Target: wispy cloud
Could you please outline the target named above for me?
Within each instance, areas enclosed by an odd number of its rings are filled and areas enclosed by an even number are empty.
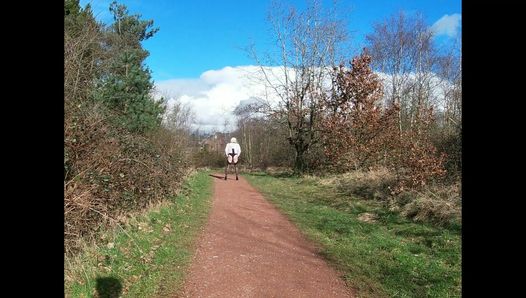
[[[446,35],[450,37],[456,37],[461,27],[461,14],[455,13],[457,14],[447,15],[447,14],[443,16],[432,25],[431,30],[437,35]]]

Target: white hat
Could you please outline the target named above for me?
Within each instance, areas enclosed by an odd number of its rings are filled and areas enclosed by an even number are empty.
[[[237,143],[237,139],[234,137],[232,137],[230,141],[232,143]]]

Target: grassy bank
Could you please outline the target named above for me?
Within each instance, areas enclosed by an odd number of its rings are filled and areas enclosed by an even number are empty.
[[[336,267],[344,273],[347,283],[358,291],[358,297],[461,297],[461,236],[460,227],[445,228],[426,223],[415,223],[390,210],[379,201],[371,200],[363,200],[338,193],[336,186],[318,183],[314,179],[284,177],[278,178],[263,174],[245,174],[245,178],[279,208],[310,238],[322,246],[322,254]]]
[[[211,204],[212,182],[208,172],[200,171],[195,174],[185,183],[183,193],[153,208],[148,212],[125,220],[110,231],[101,232],[97,243],[84,244],[83,252],[75,257],[65,257],[65,283],[66,297],[115,297],[120,294],[125,297],[173,296],[181,287],[185,272],[191,260],[194,244],[200,230],[206,222]]]

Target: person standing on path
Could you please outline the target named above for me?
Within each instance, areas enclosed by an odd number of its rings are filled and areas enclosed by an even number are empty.
[[[241,152],[241,150],[240,146],[237,142],[237,139],[233,136],[230,141],[231,142],[227,144],[225,148],[225,153],[227,157],[227,162],[225,170],[225,178],[223,179],[227,180],[227,174],[229,165],[233,165],[235,170],[236,178],[236,180],[238,180],[238,176],[237,167],[238,159]]]

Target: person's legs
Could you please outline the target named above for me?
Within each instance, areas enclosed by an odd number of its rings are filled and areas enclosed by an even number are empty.
[[[225,175],[224,180],[227,180],[227,174],[229,163],[227,159],[225,170]]]
[[[237,163],[234,163],[234,167],[236,176],[236,180],[238,180],[238,174],[237,167]]]

